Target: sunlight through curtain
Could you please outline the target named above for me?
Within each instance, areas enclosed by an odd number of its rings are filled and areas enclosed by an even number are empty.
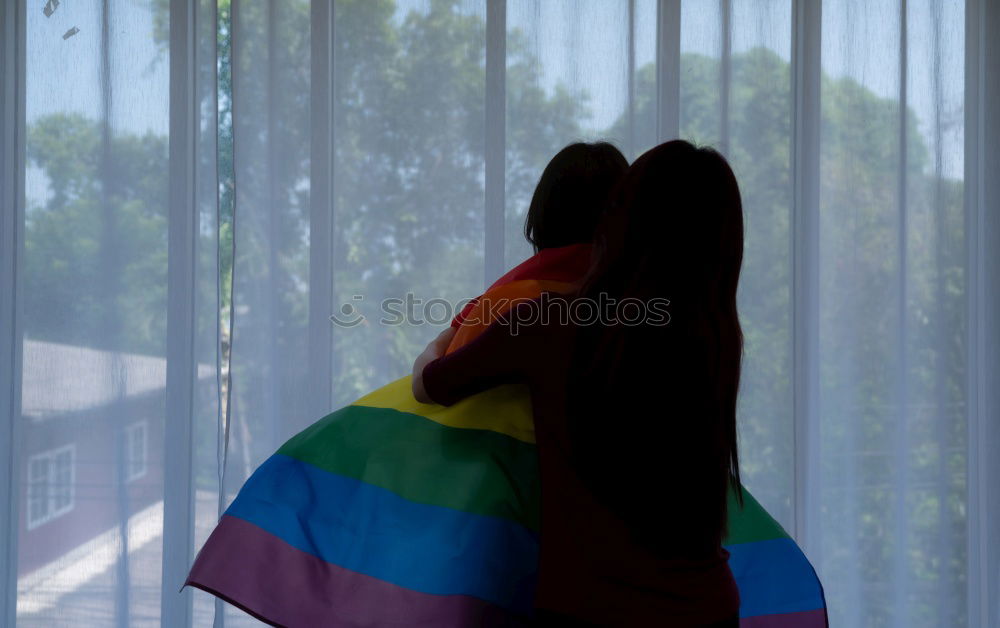
[[[572,141],[611,140],[631,159],[674,135],[719,149],[731,162],[743,192],[747,242],[738,303],[746,337],[739,421],[743,482],[804,548],[824,581],[832,626],[984,626],[1000,620],[998,530],[997,297],[1000,210],[995,179],[1000,53],[989,26],[1000,26],[1000,9],[985,0],[299,0],[104,0],[90,3],[18,0],[3,7],[3,82],[2,363],[4,453],[12,462],[0,475],[10,505],[0,512],[7,593],[0,621],[25,626],[258,625],[257,620],[201,591],[177,594],[188,566],[223,511],[255,468],[289,438],[326,413],[408,372],[413,359],[463,302],[532,252],[523,235],[523,220],[541,170],[556,151]]]

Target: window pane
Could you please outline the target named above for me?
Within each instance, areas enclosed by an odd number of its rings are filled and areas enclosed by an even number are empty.
[[[533,253],[523,234],[526,211],[543,168],[559,149],[572,142],[606,140],[617,145],[630,161],[656,141],[655,54],[656,2],[641,0],[631,3],[626,0],[509,0],[507,4],[506,219],[505,242],[507,267],[516,265]]]
[[[43,11],[44,3],[20,0],[26,14],[26,188],[24,269],[22,442],[15,444],[23,463],[40,452],[51,452],[43,500],[31,471],[28,514],[49,519],[44,525],[20,528],[17,560],[17,624],[27,626],[64,625],[68,620],[90,626],[159,626],[163,479],[150,473],[142,490],[122,491],[121,430],[140,416],[162,423],[164,418],[169,105],[168,2],[120,0],[49,3],[51,11]]]
[[[73,487],[72,483],[74,455],[72,450],[62,450],[56,454],[54,461],[53,492],[53,510],[56,512],[61,512],[71,507]]]
[[[744,213],[745,246],[739,293],[739,311],[744,334],[744,355],[738,416],[742,477],[744,484],[784,526],[792,527],[793,461],[791,294],[792,271],[791,242],[792,195],[791,2],[784,0],[719,0],[717,2],[682,2],[680,123],[682,139],[716,148],[729,160],[740,184]]]
[[[30,528],[38,524],[48,515],[49,495],[49,480],[48,475],[49,457],[41,457],[31,461],[30,470],[28,524]]]
[[[965,498],[965,234],[963,213],[964,3],[930,0],[900,2],[831,0],[823,5],[821,180],[820,364],[822,553],[820,570],[827,583],[832,625],[965,626]]]

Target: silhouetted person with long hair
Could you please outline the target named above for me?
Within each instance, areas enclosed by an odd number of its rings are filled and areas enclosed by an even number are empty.
[[[735,420],[743,339],[735,304],[743,247],[743,217],[737,181],[725,160],[713,150],[674,140],[646,152],[629,168],[596,240],[592,267],[578,293],[569,298],[543,298],[516,305],[504,323],[494,324],[472,343],[442,358],[441,338],[431,344],[415,365],[413,386],[418,399],[449,405],[476,392],[504,383],[525,382],[531,391],[542,486],[539,578],[536,599],[539,622],[544,625],[738,626],[739,595],[721,544],[726,532],[728,490],[740,487]]]

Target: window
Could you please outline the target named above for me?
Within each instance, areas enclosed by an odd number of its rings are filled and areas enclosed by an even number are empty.
[[[28,530],[33,529],[72,510],[74,506],[75,472],[75,445],[71,444],[32,456],[28,463]]]
[[[610,139],[632,160],[651,144],[676,137],[716,146],[731,161],[741,188],[746,236],[738,302],[746,341],[739,402],[741,472],[748,488],[803,546],[824,581],[833,626],[1000,626],[1000,482],[1000,386],[1000,329],[996,288],[1000,282],[1000,163],[1000,37],[1000,0],[339,0],[87,2],[4,0],[0,8],[0,380],[18,403],[0,403],[0,527],[39,525],[75,502],[74,465],[80,461],[81,506],[66,523],[99,534],[123,497],[138,508],[162,503],[162,551],[134,552],[127,565],[142,581],[70,578],[56,587],[18,587],[0,600],[0,624],[60,625],[85,615],[92,624],[128,623],[124,603],[157,588],[164,626],[206,625],[217,607],[207,596],[176,593],[218,508],[282,442],[332,410],[406,373],[432,333],[425,316],[407,316],[403,325],[381,324],[388,297],[457,301],[475,294],[532,251],[520,233],[539,176],[554,153],[572,140]],[[63,456],[31,456],[75,439],[45,440],[66,412],[104,413],[109,402],[128,417],[94,439],[113,455]],[[74,563],[73,549],[31,532],[0,547],[5,583],[23,577],[18,568],[43,555]],[[326,319],[345,305],[366,316],[368,324],[338,330]]]
[[[125,467],[126,481],[132,481],[144,476],[147,471],[147,444],[148,422],[144,420],[127,426],[125,430]]]

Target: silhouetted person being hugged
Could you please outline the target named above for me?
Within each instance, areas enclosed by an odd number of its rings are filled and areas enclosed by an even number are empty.
[[[735,421],[743,338],[735,304],[743,249],[743,217],[737,181],[725,160],[713,150],[674,140],[648,151],[629,168],[595,242],[591,269],[578,292],[565,298],[551,295],[519,304],[475,340],[447,356],[442,356],[454,327],[430,344],[414,365],[413,393],[419,400],[447,405],[498,384],[522,382],[531,390],[542,486],[539,576],[535,605],[541,625],[700,626],[738,626],[739,595],[721,544],[726,532],[728,490],[740,487]]]

